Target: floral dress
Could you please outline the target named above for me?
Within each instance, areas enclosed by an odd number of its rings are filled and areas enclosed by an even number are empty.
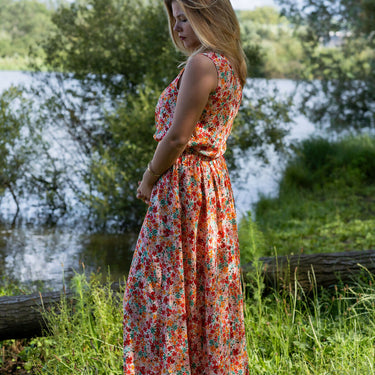
[[[218,87],[210,97],[186,149],[171,168],[165,172],[153,187],[149,207],[136,246],[124,296],[124,375],[249,375],[244,326],[242,293],[240,281],[239,251],[235,210],[231,185],[224,157],[228,137],[242,97],[242,88],[227,59],[221,55],[210,52],[204,54],[214,62],[218,73]],[[156,132],[154,137],[158,142],[164,137],[172,122],[178,91],[178,82],[182,74],[183,69],[162,94],[156,108]]]

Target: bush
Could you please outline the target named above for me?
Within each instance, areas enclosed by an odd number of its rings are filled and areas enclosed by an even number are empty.
[[[331,183],[340,181],[351,186],[363,184],[370,184],[375,182],[375,138],[368,135],[345,138],[336,142],[332,142],[323,138],[312,138],[305,140],[295,148],[295,155],[289,162],[284,172],[283,178],[280,184],[280,192],[286,191],[292,188],[301,189],[310,189]]]

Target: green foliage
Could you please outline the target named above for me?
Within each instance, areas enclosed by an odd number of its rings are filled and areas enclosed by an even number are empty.
[[[29,105],[28,132],[35,135],[28,140],[29,154],[28,169],[19,174],[14,180],[24,193],[37,195],[47,207],[52,219],[56,220],[70,209],[66,197],[66,188],[82,204],[86,205],[92,214],[88,221],[101,230],[129,230],[140,226],[146,208],[143,203],[135,198],[137,185],[156,145],[152,138],[154,131],[154,109],[161,91],[176,74],[179,56],[171,44],[166,15],[162,3],[156,0],[84,0],[60,6],[52,16],[53,27],[42,43],[45,59],[42,65],[53,72],[35,76],[35,80],[39,80],[27,94],[36,99]],[[276,100],[277,91],[271,94],[255,87],[247,87],[245,97],[229,143],[228,161],[232,170],[236,166],[233,151],[236,147],[243,156],[250,147],[258,157],[266,159],[265,148],[272,144],[277,151],[283,150],[283,140],[288,131],[287,126],[281,128],[280,124],[289,122],[290,99]],[[257,44],[247,42],[245,48],[253,75],[262,72],[263,58],[262,52]],[[66,142],[71,156],[66,158],[60,153],[53,152],[54,146],[65,147]],[[16,115],[18,124],[26,124],[22,117],[27,113],[26,109]],[[61,138],[65,143],[58,145]],[[38,152],[42,157],[37,160]]]
[[[17,213],[19,208],[19,195],[21,192],[18,186],[19,179],[23,176],[27,167],[29,149],[27,140],[22,131],[26,129],[23,124],[28,121],[28,115],[23,111],[25,102],[21,96],[21,92],[12,87],[0,96],[0,158],[2,161],[0,168],[0,196],[3,196],[9,190],[17,206]]]
[[[152,138],[154,130],[154,109],[160,93],[176,74],[178,57],[171,44],[165,11],[160,1],[145,2],[138,0],[85,0],[59,8],[53,17],[56,32],[49,35],[44,44],[47,66],[54,71],[73,72],[47,75],[32,93],[41,99],[40,121],[57,124],[65,129],[75,144],[77,152],[85,162],[86,170],[80,174],[86,184],[84,188],[77,186],[73,188],[81,202],[90,206],[94,223],[102,229],[129,230],[141,224],[145,208],[144,204],[135,198],[136,187],[156,145]],[[243,105],[241,119],[236,123],[232,144],[241,139],[241,152],[250,147],[257,148],[257,154],[264,156],[265,145],[274,144],[279,150],[287,130],[279,130],[279,120],[289,120],[287,104],[268,95],[252,105],[249,100]],[[250,45],[248,50],[252,50],[252,62],[256,61],[260,53],[256,47]],[[72,175],[80,168],[65,167]],[[252,125],[246,126],[246,121],[252,121]],[[236,165],[231,157],[231,167]]]
[[[27,357],[25,369],[32,370],[33,374],[100,374],[122,374],[122,303],[123,289],[119,292],[113,292],[110,286],[110,279],[108,278],[106,286],[101,285],[101,275],[93,275],[87,277],[84,273],[75,275],[72,281],[72,287],[75,293],[73,298],[68,300],[64,295],[54,311],[44,311],[50,337],[35,339],[25,350]]]
[[[42,66],[44,60],[40,57],[25,55],[22,56],[16,55],[14,56],[6,56],[0,57],[0,71],[4,70],[7,71],[25,71],[30,70],[30,67],[34,65]]]
[[[306,63],[304,57],[304,52],[301,43],[293,34],[290,26],[286,27],[282,26],[274,37],[264,41],[263,48],[267,51],[264,69],[266,77],[271,78],[281,78],[300,79],[302,73],[306,68]]]
[[[278,25],[282,23],[286,23],[287,21],[285,17],[281,17],[280,14],[275,7],[269,6],[260,6],[262,7],[257,7],[253,10],[243,10],[238,12],[238,17],[240,22],[246,22],[248,21],[254,23],[266,25]]]
[[[31,293],[31,290],[18,282],[14,282],[3,276],[3,277],[0,278],[0,297],[5,296],[18,295]]]
[[[249,62],[248,67],[250,77],[257,77],[278,78],[282,77],[295,78],[299,78],[301,71],[305,69],[303,62],[303,51],[301,43],[293,33],[292,27],[285,17],[282,17],[276,8],[264,6],[251,11],[239,11],[238,16],[240,24],[244,50]]]
[[[146,206],[140,200],[136,199],[135,194],[138,185],[137,183],[141,178],[146,166],[151,158],[156,145],[152,137],[155,130],[154,125],[154,114],[157,93],[150,84],[136,96],[129,96],[127,101],[120,103],[116,112],[108,115],[108,137],[105,143],[101,143],[91,162],[91,177],[98,193],[87,197],[98,216],[99,222],[104,223],[110,218],[115,218],[117,227],[123,228],[132,223],[140,224],[144,217],[140,213],[145,211]]]
[[[39,43],[51,29],[52,25],[51,20],[51,10],[48,9],[45,4],[35,0],[2,0],[0,10],[0,17],[1,21],[0,28],[0,58],[14,58],[18,61],[23,59],[31,53],[35,56],[41,56],[42,52],[39,47]],[[23,63],[22,68],[27,66]],[[12,65],[11,69],[17,68]]]
[[[45,62],[51,69],[74,73],[74,77],[92,84],[102,83],[115,97],[137,91],[139,85],[143,86],[146,81],[153,82],[155,86],[164,84],[174,76],[176,64],[178,60],[171,43],[165,13],[161,2],[154,0],[147,2],[140,0],[89,0],[72,3],[68,6],[59,8],[53,15],[52,20],[55,26],[55,32],[49,34],[43,46],[46,56]]]
[[[252,155],[267,163],[266,151],[270,146],[279,153],[286,152],[284,139],[289,131],[289,124],[293,121],[291,120],[292,110],[292,99],[290,96],[280,97],[278,89],[275,89],[270,93],[268,87],[262,87],[256,80],[248,83],[245,88],[241,105],[240,110],[235,120],[233,129],[230,137],[228,141],[228,150],[226,154],[226,159],[231,170],[235,173],[236,161],[232,153],[235,148],[237,152],[236,157],[240,156],[244,161],[249,155],[251,149]]]
[[[370,249],[375,246],[375,222],[373,218],[374,204],[374,166],[375,138],[367,136],[349,138],[332,143],[322,139],[313,139],[304,141],[296,151],[296,155],[287,165],[280,183],[280,189],[278,198],[268,198],[264,197],[257,203],[256,210],[257,223],[266,240],[268,250],[264,255],[271,255],[275,246],[279,254],[299,253],[302,249],[305,253],[344,251]]]
[[[255,221],[251,217],[250,211],[247,216],[243,216],[240,221],[239,226],[238,235],[239,233],[239,240],[241,247],[241,264],[244,264],[255,261],[264,254],[266,250],[266,246],[265,241],[263,234],[259,229]]]
[[[265,75],[264,69],[265,59],[265,52],[262,47],[258,44],[254,44],[252,40],[248,36],[242,37],[243,43],[243,47],[247,62],[247,72],[249,77],[264,77]],[[245,35],[248,33],[248,29],[245,28],[242,34]]]
[[[48,36],[43,45],[46,56],[45,62],[50,70],[68,72],[73,74],[64,73],[45,75],[33,94],[38,96],[42,103],[39,115],[44,122],[57,124],[66,130],[86,168],[74,166],[70,170],[70,175],[77,173],[78,180],[84,180],[86,187],[70,184],[81,202],[88,205],[92,211],[95,224],[102,228],[128,229],[140,224],[145,206],[135,198],[137,183],[152,155],[152,136],[154,129],[154,109],[161,90],[177,72],[177,55],[171,44],[165,12],[162,3],[158,1],[120,0],[87,0],[60,7],[53,16],[55,31]],[[70,176],[64,175],[71,182]]]
[[[358,282],[354,288],[342,287],[337,287],[330,293],[324,292],[306,296],[297,287],[294,291],[275,292],[262,297],[262,280],[258,280],[256,288],[261,287],[260,291],[247,298],[245,305],[245,322],[250,368],[250,373],[259,374],[363,374],[374,374],[373,361],[375,353],[372,341],[374,328],[375,308],[375,299],[374,280],[370,275],[370,283]]]
[[[1,136],[0,147],[0,154],[2,161],[0,169],[0,197],[3,198],[6,193],[10,193],[16,205],[17,210],[13,219],[15,223],[19,210],[21,200],[26,197],[39,197],[41,209],[46,208],[48,212],[48,219],[54,220],[56,215],[61,216],[67,211],[67,204],[64,189],[69,182],[63,180],[64,175],[61,171],[65,168],[60,166],[56,158],[51,153],[51,147],[44,134],[48,128],[45,123],[44,108],[40,108],[40,117],[35,110],[35,101],[28,99],[24,89],[13,87],[0,94],[0,132]]]
[[[302,141],[300,145],[295,148],[295,157],[288,164],[281,183],[281,191],[287,190],[291,188],[311,188],[328,184],[343,183],[347,186],[356,186],[369,185],[375,183],[375,138],[368,135],[354,137],[348,137],[336,142],[332,142],[323,138],[312,138]]]
[[[352,287],[338,285],[331,291],[315,291],[307,297],[299,287],[269,294],[264,294],[264,284],[259,272],[255,271],[252,275],[253,279],[246,287],[251,289],[246,298],[244,307],[246,335],[250,369],[250,373],[259,374],[288,374],[292,373],[305,374],[373,374],[373,358],[375,354],[372,337],[374,328],[375,310],[375,281],[373,276],[365,274],[364,281],[359,281]],[[73,281],[75,295],[71,301],[63,297],[58,307],[60,312],[46,311],[44,315],[52,336],[34,339],[25,346],[19,355],[25,363],[24,368],[34,374],[122,374],[122,312],[121,305],[122,293],[114,294],[108,286],[104,287],[98,283],[101,275],[93,275],[89,278],[83,274],[77,274]]]
[[[321,1],[304,0],[299,3],[289,0],[278,0],[279,4],[283,6],[283,13],[291,20],[302,43],[307,68],[302,71],[302,77],[306,82],[304,98],[301,104],[301,110],[308,114],[313,122],[325,123],[329,122],[332,129],[339,130],[350,128],[358,130],[375,126],[375,117],[373,109],[375,100],[375,78],[374,25],[375,9],[373,1],[337,0]],[[312,80],[317,77],[320,81]],[[324,92],[323,97],[320,90]]]

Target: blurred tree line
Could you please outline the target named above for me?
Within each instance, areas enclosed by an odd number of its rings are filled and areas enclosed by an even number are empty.
[[[276,8],[268,6],[263,6],[250,11],[237,11],[242,33],[243,44],[248,56],[251,57],[249,53],[249,47],[256,45],[257,47],[258,60],[256,65],[250,64],[249,74],[251,77],[282,78],[299,79],[304,63],[302,46],[298,36],[293,33],[293,26],[286,17],[280,15],[280,13]]]
[[[282,8],[282,14],[288,18],[294,26],[294,32],[298,37],[302,46],[305,63],[300,75],[306,88],[300,109],[308,115],[313,122],[322,124],[329,123],[329,127],[338,131],[350,128],[357,131],[374,127],[375,123],[375,0],[304,0],[297,2],[293,0],[277,0]]]
[[[52,20],[53,14],[61,7],[69,7],[69,3],[65,0],[1,0],[0,15],[0,68],[26,70],[33,69],[33,62],[36,58],[40,67],[46,58],[48,64],[52,59],[56,60],[60,52],[48,50],[46,54],[40,44],[58,27],[62,27],[62,20],[58,26]],[[254,77],[281,78],[279,77],[298,78],[300,73],[302,61],[302,48],[298,38],[294,36],[292,27],[285,17],[281,17],[276,8],[264,6],[251,11],[236,11],[241,24],[242,36],[246,53],[252,63],[249,67],[249,76]],[[116,39],[111,42],[124,45],[125,41]],[[75,4],[85,4],[82,0],[76,0]],[[65,68],[70,69],[70,64],[66,64]],[[105,37],[99,33],[96,37]],[[110,63],[108,69],[114,68]]]
[[[161,92],[178,71],[178,64],[185,59],[175,51],[170,40],[165,12],[159,0],[82,0],[71,3],[63,2],[52,11],[48,30],[37,44],[41,51],[42,61],[34,61],[33,69],[44,70],[44,74],[36,73],[33,88],[5,91],[0,100],[0,133],[8,134],[0,148],[5,175],[11,182],[2,182],[0,193],[10,192],[18,208],[20,199],[32,195],[38,198],[51,220],[55,221],[79,207],[88,209],[87,220],[97,228],[106,229],[127,230],[139,225],[143,219],[145,205],[134,197],[137,184],[156,146],[152,138],[154,130],[154,107]],[[261,91],[251,79],[246,89],[243,102],[230,139],[227,158],[230,169],[235,170],[237,156],[251,152],[265,161],[267,146],[281,152],[284,148],[284,138],[288,131],[286,124],[290,123],[291,98],[280,97],[277,92]],[[267,76],[272,69],[272,63],[282,65],[282,60],[274,48],[280,47],[278,51],[289,50],[289,59],[294,59],[295,65],[284,63],[292,77],[304,64],[300,55],[306,60],[308,53],[303,36],[309,31],[307,21],[300,17],[302,30],[294,33],[290,22],[271,8],[261,8],[252,12],[239,13],[250,76]],[[285,4],[285,13],[297,24],[294,13]],[[289,45],[279,41],[286,36],[296,44]],[[27,0],[13,0],[13,3],[35,3]],[[18,171],[7,175],[7,170]],[[264,44],[268,39],[269,47]]]
[[[52,28],[51,15],[53,10],[52,3],[42,3],[36,0],[0,0],[0,67],[8,69],[26,69],[30,56],[37,57],[43,57],[43,51],[38,44]]]

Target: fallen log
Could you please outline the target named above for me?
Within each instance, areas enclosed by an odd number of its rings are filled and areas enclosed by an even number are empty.
[[[58,291],[42,293],[34,293],[29,295],[9,296],[0,297],[0,341],[10,339],[25,338],[29,338],[41,336],[46,333],[46,324],[43,315],[43,310],[49,311],[57,305],[61,300],[62,294],[69,300],[73,299],[75,293],[69,289],[63,291]],[[119,292],[121,288],[120,283],[112,283],[111,286],[112,291]]]
[[[375,250],[368,250],[366,251],[353,251],[333,253],[303,254],[272,257],[265,257],[259,258],[259,262],[266,286],[276,289],[286,288],[286,287],[294,289],[296,285],[305,292],[311,291],[314,287],[327,289],[336,285],[340,282],[347,283],[353,283],[360,273],[375,274]],[[246,282],[246,274],[255,268],[253,264],[246,264],[243,269]]]
[[[39,294],[41,293],[35,293],[30,295],[8,296],[0,297],[0,340],[23,338],[29,338],[42,335],[42,333],[46,328],[42,313],[43,306],[48,309],[57,304],[61,299],[61,291]],[[71,292],[67,291],[67,296],[70,297]]]
[[[273,257],[261,257],[259,262],[266,286],[272,288],[283,288],[291,286],[293,289],[296,284],[306,292],[311,291],[314,286],[326,288],[332,287],[340,282],[347,283],[353,282],[360,272],[365,270],[371,274],[375,274],[375,249],[366,251],[356,251],[335,253],[313,254],[304,254]],[[42,312],[43,308],[47,311],[59,302],[62,292],[57,291],[47,293],[17,296],[0,297],[0,340],[41,336],[45,331],[46,326],[44,321]],[[245,281],[251,282],[251,274],[254,270],[254,264],[245,264],[242,269]],[[68,300],[74,297],[73,291],[68,290],[64,292]],[[111,287],[113,291],[119,291],[121,286],[117,283],[113,283]]]

